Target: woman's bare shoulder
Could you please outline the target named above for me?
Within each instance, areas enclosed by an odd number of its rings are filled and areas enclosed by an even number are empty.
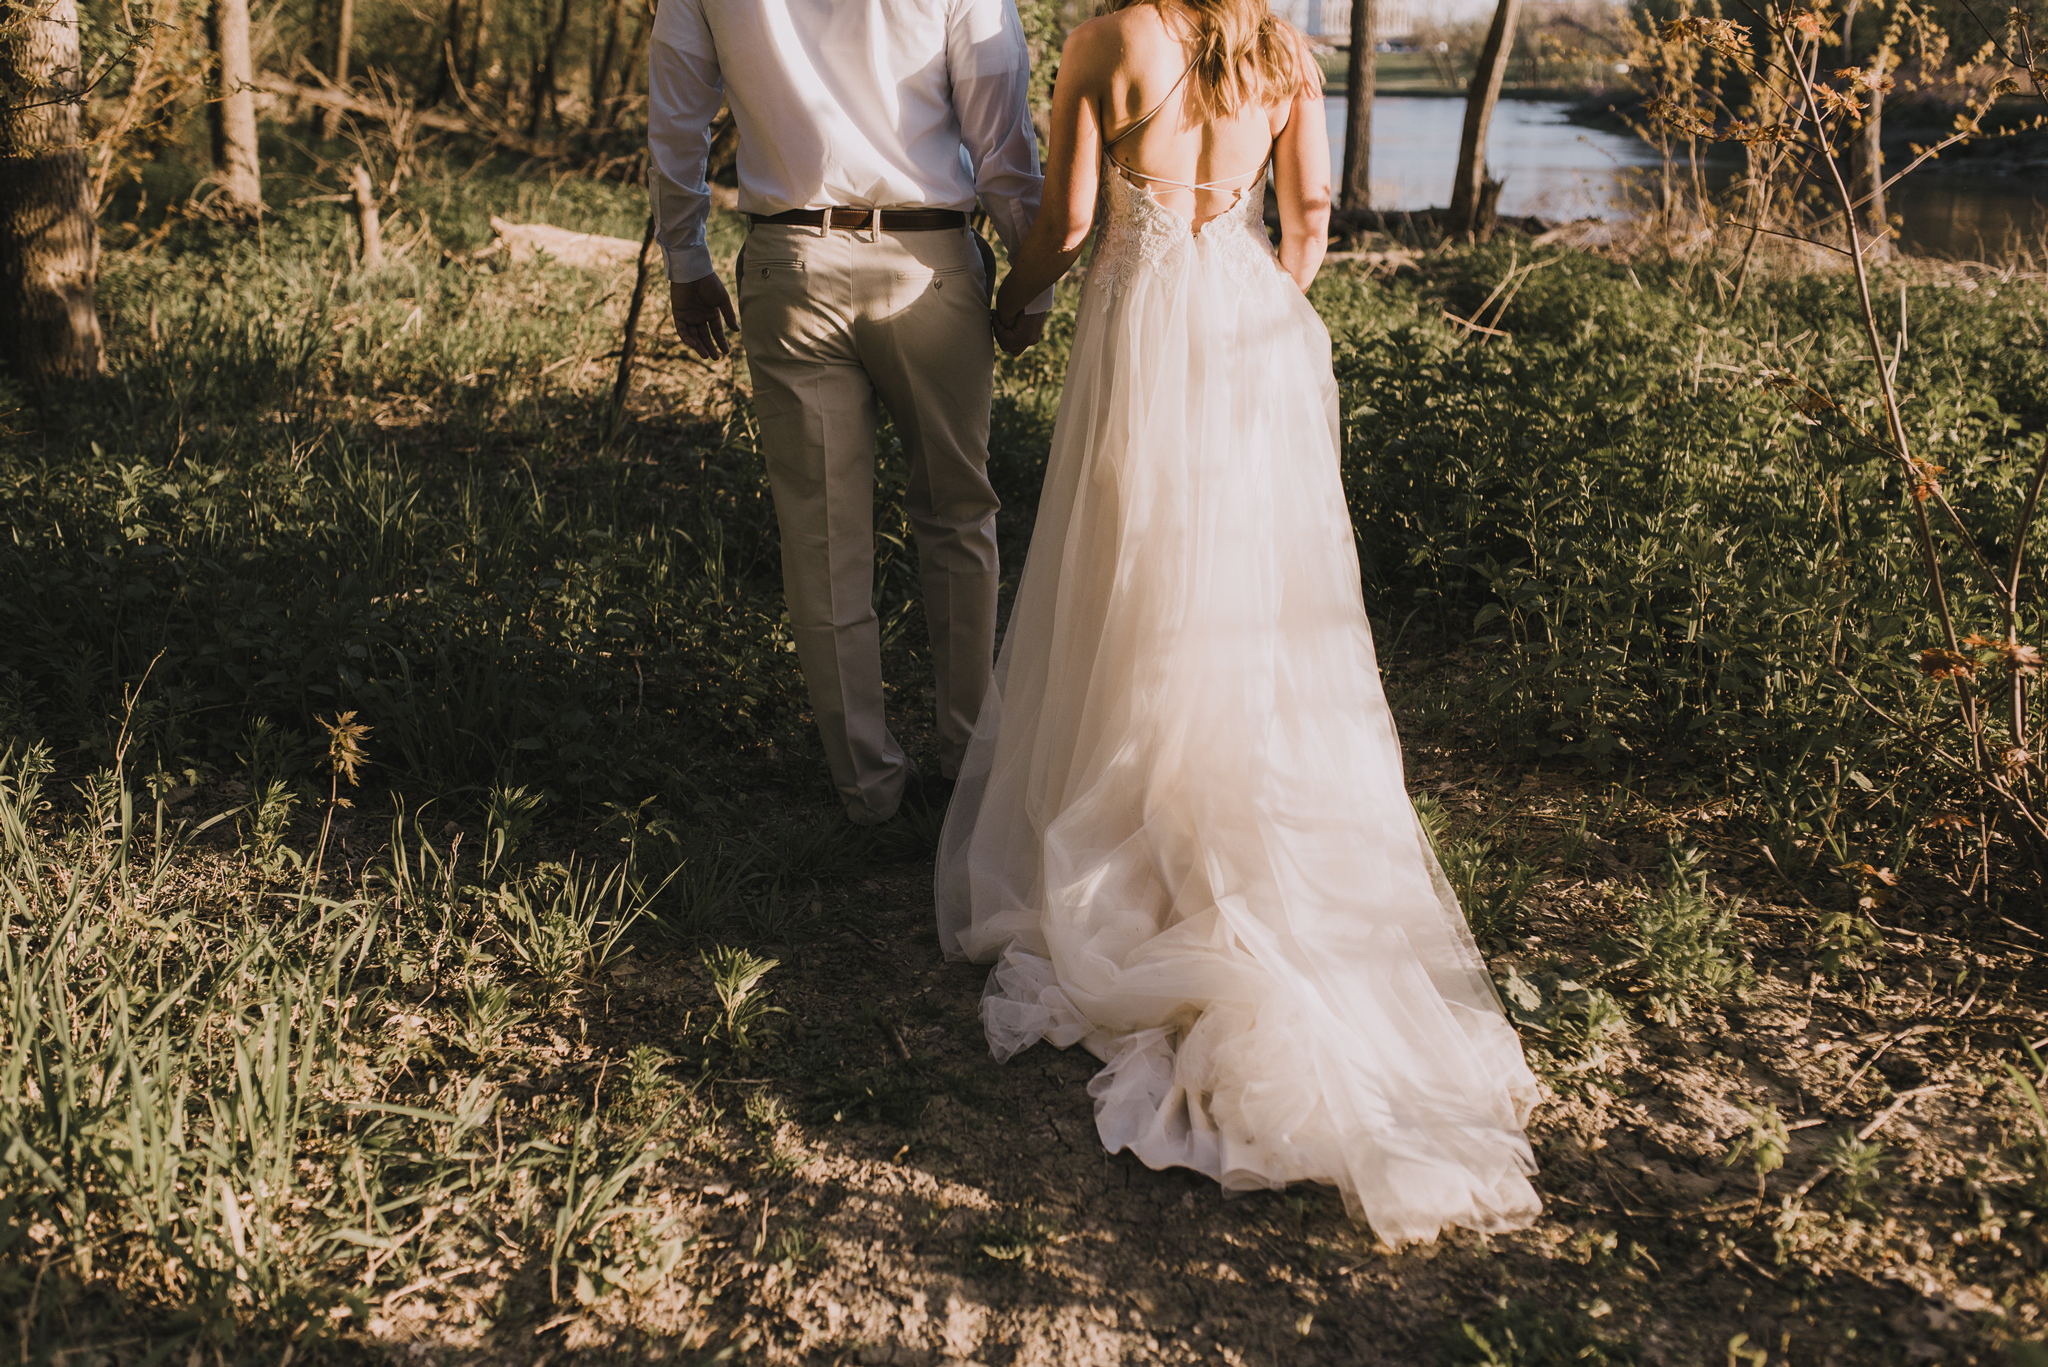
[[[1142,60],[1158,50],[1170,47],[1177,51],[1182,41],[1169,26],[1159,7],[1152,4],[1132,4],[1081,23],[1070,31],[1069,44],[1079,38],[1092,49],[1111,49],[1124,59]]]

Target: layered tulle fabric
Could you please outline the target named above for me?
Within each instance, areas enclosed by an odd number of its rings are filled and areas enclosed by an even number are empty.
[[[1191,1166],[1237,1190],[1326,1181],[1388,1242],[1431,1238],[1449,1224],[1490,1231],[1526,1225],[1539,1210],[1523,1126],[1538,1090],[1408,798],[1360,592],[1355,546],[1338,474],[1336,397],[1327,334],[1315,312],[1277,267],[1252,202],[1200,230],[1112,175],[1031,548],[996,674],[944,828],[937,879],[939,935],[948,955],[996,963],[982,1006],[986,1033],[999,1059],[1043,1041],[1089,1047],[1106,1065],[1091,1085],[1102,1142],[1155,1166]]]

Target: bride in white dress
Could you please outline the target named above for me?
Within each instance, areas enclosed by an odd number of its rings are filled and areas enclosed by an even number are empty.
[[[1388,1243],[1431,1239],[1447,1225],[1492,1232],[1527,1225],[1539,1211],[1524,1123],[1539,1092],[1405,791],[1398,745],[1378,674],[1338,465],[1338,424],[1328,334],[1303,293],[1321,263],[1328,215],[1328,147],[1318,78],[1304,42],[1256,0],[1129,0],[1073,32],[1063,54],[1054,101],[1044,207],[995,302],[999,321],[1013,319],[1072,264],[1103,206],[1033,538],[995,676],[943,829],[937,879],[938,932],[948,956],[996,962],[981,1006],[986,1033],[999,1060],[1041,1041],[1086,1047],[1106,1064],[1090,1086],[1102,1142],[1156,1167],[1189,1166],[1237,1190],[1321,1181]],[[1263,182],[1272,168],[1283,225],[1277,260],[1262,223]]]

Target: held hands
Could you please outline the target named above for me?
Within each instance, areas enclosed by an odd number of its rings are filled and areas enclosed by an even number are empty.
[[[701,357],[708,360],[729,355],[731,349],[726,330],[738,331],[738,323],[730,297],[718,276],[714,273],[693,281],[670,283],[673,321],[684,344]]]
[[[1016,357],[1040,340],[1043,334],[1047,315],[1043,313],[1018,315],[1007,323],[999,311],[991,310],[991,323],[997,343],[1008,356]]]
[[[1042,338],[1047,316],[1045,312],[1027,313],[1028,300],[1015,299],[1016,272],[1012,271],[1004,280],[992,299],[991,324],[996,341],[1008,357],[1017,357]]]

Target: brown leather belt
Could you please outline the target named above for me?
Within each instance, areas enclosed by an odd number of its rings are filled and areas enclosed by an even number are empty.
[[[750,216],[752,223],[815,227],[825,226],[828,212],[832,228],[852,230],[868,229],[878,213],[880,218],[880,232],[913,232],[964,229],[968,221],[966,213],[956,210],[912,208],[878,210],[841,207],[829,209],[799,209],[766,216]]]

